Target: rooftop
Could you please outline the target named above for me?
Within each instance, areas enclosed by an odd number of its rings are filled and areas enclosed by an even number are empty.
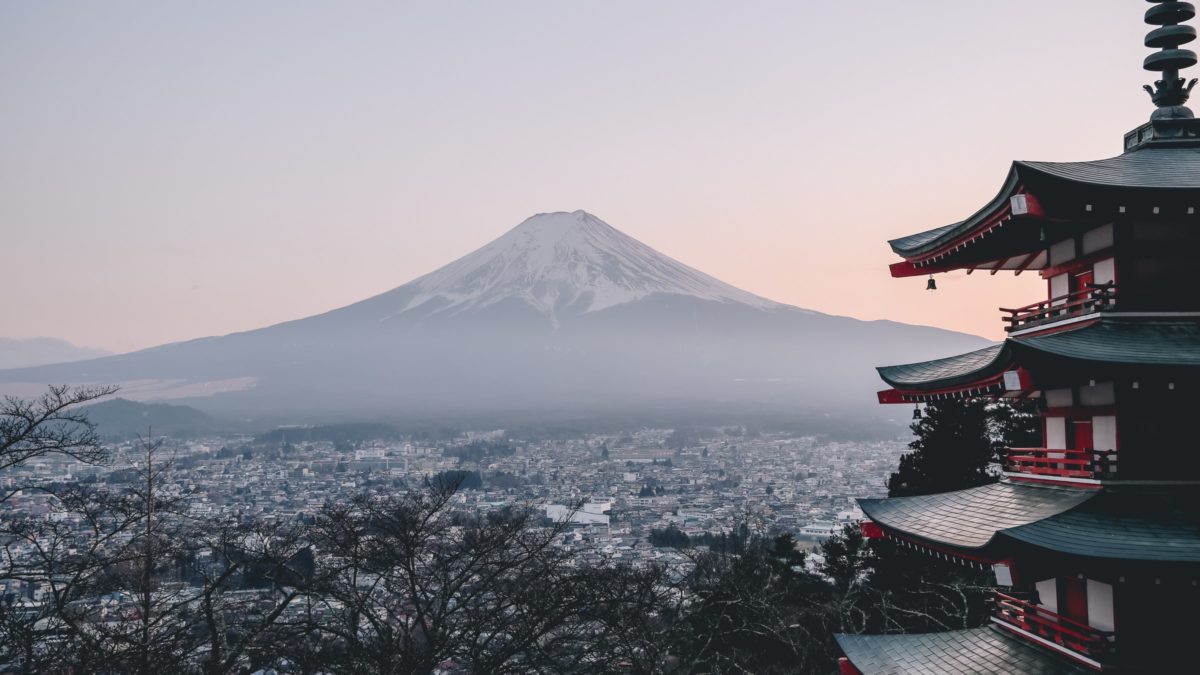
[[[835,636],[844,653],[864,675],[949,675],[1011,673],[1030,675],[1056,675],[1094,672],[1062,659],[996,629],[985,627],[975,629],[924,634],[860,635],[839,634]]]

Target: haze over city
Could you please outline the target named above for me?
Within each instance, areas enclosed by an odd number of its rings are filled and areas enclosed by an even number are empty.
[[[0,337],[50,336],[116,352],[264,326],[323,312],[399,286],[496,238],[534,213],[585,209],[666,254],[758,296],[831,314],[928,324],[997,339],[1002,331],[991,308],[1037,292],[1037,276],[946,275],[936,293],[924,292],[924,279],[889,280],[887,239],[962,219],[993,195],[1011,158],[1057,160],[1112,156],[1120,151],[1120,133],[1147,116],[1138,28],[1144,2],[1023,2],[989,3],[760,3],[750,8],[719,3],[612,4],[520,2],[466,8],[450,5],[258,3],[214,8],[119,2],[83,7],[62,3],[9,3],[0,12],[0,72],[8,105],[0,107],[0,211],[7,248],[20,251],[5,267],[22,292],[0,295]]]

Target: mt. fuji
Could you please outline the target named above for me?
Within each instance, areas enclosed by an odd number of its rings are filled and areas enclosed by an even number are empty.
[[[885,321],[865,322],[796,308],[743,291],[661,254],[585,212],[537,214],[473,253],[390,291],[320,315],[245,332],[166,345],[128,354],[66,364],[0,371],[0,392],[28,393],[48,383],[117,383],[126,398],[145,400],[182,399],[209,412],[232,414],[399,416],[566,412],[575,414],[723,406],[747,406],[808,412],[874,403],[874,365],[912,361],[985,346],[983,338]]]
[[[436,302],[437,313],[454,313],[481,308],[511,298],[520,299],[555,321],[559,314],[594,312],[659,294],[673,294],[718,302],[739,303],[765,310],[781,309],[785,306],[740,290],[667,257],[586,212],[537,214],[479,250],[409,284],[421,291],[407,303],[405,310]]]

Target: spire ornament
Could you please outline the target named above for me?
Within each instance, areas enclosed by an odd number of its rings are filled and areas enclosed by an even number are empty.
[[[1170,119],[1193,118],[1192,112],[1185,107],[1197,79],[1186,81],[1178,72],[1197,63],[1197,53],[1179,46],[1192,42],[1198,36],[1194,27],[1180,24],[1195,17],[1196,11],[1193,3],[1170,0],[1147,0],[1154,5],[1145,12],[1145,23],[1159,27],[1146,34],[1145,43],[1147,47],[1161,49],[1145,58],[1143,66],[1146,70],[1162,73],[1162,78],[1156,81],[1153,87],[1149,85],[1144,86],[1158,109],[1151,119]]]

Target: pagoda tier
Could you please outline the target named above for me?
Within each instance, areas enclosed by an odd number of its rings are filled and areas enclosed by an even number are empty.
[[[897,673],[919,673],[925,675],[948,675],[1014,673],[1029,675],[1070,675],[1093,672],[1060,656],[1038,649],[998,628],[986,627],[977,629],[925,634],[899,635],[856,635],[840,634],[835,636],[847,658],[840,663],[840,675],[893,675]]]
[[[957,399],[1040,399],[1044,428],[1043,447],[1009,449],[1005,459],[1005,476],[1018,480],[1094,486],[1121,481],[1200,482],[1200,457],[1182,440],[1195,435],[1192,411],[1200,409],[1200,320],[1121,317],[1104,317],[1051,330],[1012,336],[1002,343],[962,355],[930,361],[878,368],[879,374],[892,388],[878,393],[880,403],[923,403]]]
[[[895,538],[934,552],[952,555],[966,561],[1001,563],[1027,553],[1037,556],[1052,553],[1073,558],[1076,566],[1089,571],[1112,571],[1112,561],[1180,564],[1183,573],[1200,574],[1200,500],[1193,489],[1134,486],[1111,487],[1099,490],[1002,482],[964,490],[924,496],[858,500],[861,508],[877,529],[872,535]]]
[[[1188,662],[1189,637],[1200,631],[1200,616],[1192,610],[1200,601],[1200,497],[1194,489],[1135,486],[1090,490],[1002,482],[971,489],[932,495],[858,501],[870,521],[862,526],[867,537],[887,538],[916,551],[979,568],[991,566],[1002,589],[993,594],[993,625],[1094,670],[1116,669],[1153,672],[1156,665]],[[923,672],[917,669],[891,671],[866,668],[848,649],[846,654],[862,672]]]
[[[1070,385],[1081,378],[1088,382],[1097,378],[1139,377],[1144,380],[1165,378],[1180,382],[1189,379],[1200,381],[1200,320],[1191,319],[1127,318],[1103,317],[1087,322],[1075,323],[1052,332],[1038,332],[1011,337],[1001,343],[968,353],[935,360],[876,368],[880,377],[894,388],[878,392],[880,403],[913,403],[987,396],[1023,397],[1037,393],[1038,389]]]
[[[882,534],[899,538],[934,551],[952,554],[963,559],[992,563],[1007,559],[1008,555],[1004,542],[995,543],[997,535],[1009,529],[1038,522],[1066,512],[1093,498],[1097,492],[1093,490],[1027,485],[1002,482],[964,490],[921,496],[857,500],[869,520],[882,529]]]
[[[1010,270],[1016,272],[1050,269],[1058,263],[1047,244],[1080,236],[1097,227],[1120,221],[1143,218],[1162,222],[1194,220],[1200,212],[1200,201],[1195,193],[1200,190],[1200,139],[1178,141],[1186,147],[1159,147],[1151,142],[1131,149],[1118,157],[1090,162],[1014,162],[998,196],[966,220],[889,241],[892,249],[905,260],[890,266],[892,275],[898,277],[915,276],[960,269]],[[1200,134],[1200,120],[1190,120]]]

